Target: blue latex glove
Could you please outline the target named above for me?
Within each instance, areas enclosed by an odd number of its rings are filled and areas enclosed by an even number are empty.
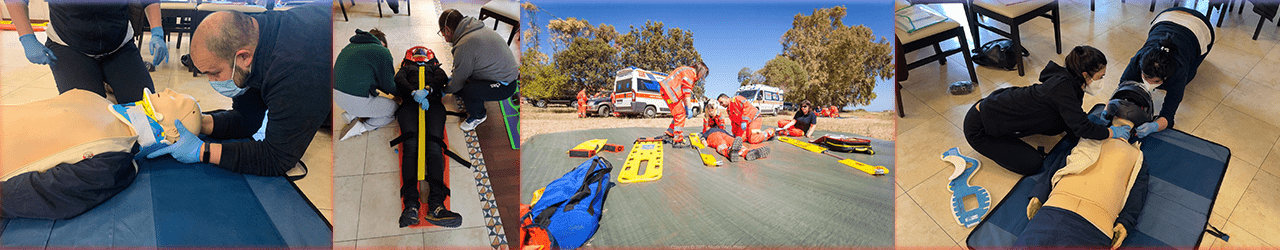
[[[163,27],[155,27],[150,30],[152,35],[150,43],[150,54],[154,56],[152,63],[154,65],[158,65],[162,62],[166,62],[168,54],[168,50],[167,45],[164,40],[164,33]]]
[[[19,37],[19,39],[24,49],[25,54],[28,60],[32,63],[43,65],[53,65],[57,59],[53,52],[38,41],[34,34],[28,34]]]
[[[421,109],[425,110],[429,109],[430,105],[429,100],[428,102],[427,97],[430,93],[430,90],[416,90],[412,92],[414,100],[421,104]]]
[[[695,116],[688,105],[685,105],[686,112],[685,112],[687,120],[688,119],[693,119]]]
[[[1111,123],[1103,117],[1107,116],[1107,112],[1104,108],[1104,110],[1098,114],[1090,114],[1088,117],[1089,120],[1094,123],[1100,125],[1107,125]]]
[[[1144,138],[1152,133],[1157,132],[1159,128],[1159,124],[1155,122],[1147,122],[1137,127],[1136,131],[1136,135],[1140,138]]]
[[[171,155],[180,162],[185,163],[197,163],[201,161],[201,149],[204,143],[198,136],[189,131],[180,121],[175,121],[175,125],[179,133],[179,137],[178,142],[155,151],[147,155],[147,158],[155,158],[167,154]]]
[[[1118,126],[1112,126],[1109,128],[1112,133],[1113,134],[1111,138],[1117,138],[1127,140],[1129,139],[1129,133],[1132,128],[1127,125],[1122,125]]]

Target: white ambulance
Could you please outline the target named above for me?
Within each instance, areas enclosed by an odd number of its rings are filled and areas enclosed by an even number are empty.
[[[783,96],[784,92],[780,88],[759,84],[752,84],[740,87],[737,91],[736,95],[741,96],[752,103],[754,107],[758,109],[762,115],[765,114],[778,115],[783,109]]]
[[[615,76],[611,107],[600,105],[594,108],[599,112],[605,109],[611,110],[619,115],[640,115],[647,118],[655,117],[659,114],[667,114],[671,113],[661,95],[661,82],[666,79],[668,75],[664,73],[650,71],[633,67],[628,67],[618,71]],[[691,105],[690,109],[696,115],[702,111],[702,103],[695,100]]]

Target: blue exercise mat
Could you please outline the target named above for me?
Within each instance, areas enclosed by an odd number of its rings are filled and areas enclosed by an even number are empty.
[[[293,184],[284,177],[267,177],[237,174],[209,164],[182,164],[169,157],[162,158],[137,161],[140,171],[133,184],[105,203],[70,220],[10,219],[1,222],[0,246],[7,247],[280,247],[331,247],[331,228],[328,223]]]
[[[1177,130],[1166,130],[1151,135],[1141,140],[1145,163],[1150,175],[1148,197],[1135,226],[1121,246],[1128,247],[1192,248],[1198,246],[1205,230],[1215,197],[1221,185],[1230,157],[1230,150],[1226,147]],[[1079,140],[1075,137],[1069,136],[1062,139],[1046,157],[1044,170],[1037,174],[1022,178],[1007,195],[968,236],[966,243],[971,248],[1006,248],[1012,246],[1027,225],[1026,209],[1030,192],[1043,175],[1051,175],[1065,165],[1067,156]]]

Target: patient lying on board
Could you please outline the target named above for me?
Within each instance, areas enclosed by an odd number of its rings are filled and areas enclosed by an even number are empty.
[[[1096,247],[1119,246],[1132,229],[1146,199],[1148,177],[1139,146],[1122,139],[1107,139],[1103,140],[1081,139],[1067,158],[1066,165],[1051,176],[1047,175],[1033,188],[1031,200],[1027,210],[1030,221],[1015,246],[1040,247]],[[1130,126],[1151,120],[1150,102],[1132,101],[1114,96],[1107,109],[1112,126]]]
[[[102,203],[131,184],[138,170],[133,162],[135,145],[145,149],[154,149],[176,141],[178,135],[174,122],[181,121],[184,125],[197,127],[201,124],[198,104],[191,96],[168,90],[158,93],[146,93],[143,101],[116,105],[101,96],[85,90],[73,89],[50,99],[15,105],[0,105],[0,150],[0,218],[29,218],[64,219],[76,216]]]

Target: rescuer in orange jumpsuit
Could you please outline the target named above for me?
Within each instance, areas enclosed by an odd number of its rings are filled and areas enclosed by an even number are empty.
[[[577,108],[578,118],[585,118],[586,116],[587,97],[586,92],[586,88],[584,88],[578,92],[577,97]]]
[[[671,72],[666,79],[661,82],[661,96],[665,100],[673,118],[672,122],[666,132],[666,136],[671,139],[672,146],[679,148],[685,146],[682,129],[687,118],[692,118],[692,113],[688,110],[689,103],[693,101],[693,92],[694,84],[705,77],[709,73],[705,63],[699,62],[692,67],[686,66],[678,67]]]
[[[726,130],[726,125],[715,105],[703,105],[707,109],[704,115],[703,135],[708,147],[712,148],[718,153],[724,156],[732,162],[744,160],[748,161],[766,157],[771,150],[766,146],[760,146],[747,150],[733,150],[732,148],[736,138]]]

